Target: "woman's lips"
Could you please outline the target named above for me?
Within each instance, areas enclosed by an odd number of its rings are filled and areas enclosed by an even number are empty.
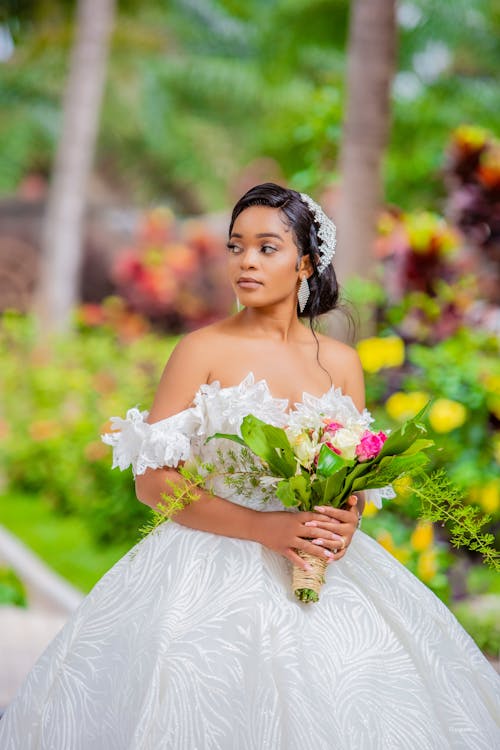
[[[236,283],[241,287],[250,289],[252,288],[256,288],[262,285],[260,282],[253,281],[247,280],[240,280]]]

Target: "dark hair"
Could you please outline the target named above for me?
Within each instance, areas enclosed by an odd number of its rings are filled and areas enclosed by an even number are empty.
[[[282,187],[272,182],[255,185],[241,197],[233,208],[229,229],[229,237],[235,220],[242,211],[253,205],[263,205],[280,209],[287,225],[292,229],[299,253],[296,267],[298,271],[301,256],[309,254],[313,270],[308,280],[310,291],[310,296],[302,313],[297,306],[298,317],[308,317],[311,325],[315,317],[335,309],[339,299],[339,288],[334,269],[331,264],[319,275],[317,269],[315,254],[319,256],[317,232],[319,228],[309,208],[302,200],[299,193],[294,190]]]
[[[298,252],[296,270],[298,270],[301,256],[309,254],[313,271],[308,279],[310,295],[302,313],[297,305],[297,313],[299,317],[309,318],[309,324],[317,343],[318,350],[319,343],[314,330],[314,322],[316,317],[337,308],[339,300],[339,287],[334,269],[331,263],[319,276],[315,254],[319,257],[318,240],[318,234],[319,226],[309,208],[300,197],[300,193],[294,190],[286,188],[272,182],[267,182],[252,187],[239,199],[233,209],[229,229],[229,237],[236,219],[242,211],[251,206],[262,205],[280,209],[286,224],[292,229]]]

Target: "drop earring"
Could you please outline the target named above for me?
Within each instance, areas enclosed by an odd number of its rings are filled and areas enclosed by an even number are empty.
[[[303,277],[299,286],[298,293],[298,301],[300,312],[303,312],[309,298],[310,294],[310,290],[308,281],[306,277]]]
[[[236,303],[237,311],[240,312],[242,308],[241,304],[238,297],[236,295]]]

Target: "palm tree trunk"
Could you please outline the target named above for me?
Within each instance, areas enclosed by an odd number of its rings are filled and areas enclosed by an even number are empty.
[[[102,97],[104,87],[109,40],[114,18],[115,0],[78,0],[75,43],[73,48],[63,104],[62,131],[57,150],[42,232],[42,260],[40,278],[35,304],[43,332],[66,331],[70,328],[71,313],[78,299],[78,288],[82,249],[83,222],[85,213],[87,184],[92,166]]]
[[[341,188],[337,220],[338,226],[339,246],[335,261],[338,274],[341,282],[354,275],[367,278],[372,275],[374,262],[373,253],[377,214],[383,197],[381,164],[390,129],[390,91],[396,63],[396,0],[352,0],[348,47],[347,84],[347,104],[340,158]]]

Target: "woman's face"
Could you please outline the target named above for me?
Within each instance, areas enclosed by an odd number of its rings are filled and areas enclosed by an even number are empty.
[[[301,258],[301,271],[296,270],[298,251],[291,228],[284,223],[279,209],[257,205],[248,208],[241,212],[234,222],[231,235],[227,244],[229,278],[234,290],[242,305],[249,307],[258,307],[276,303],[292,296],[296,299],[297,287],[301,277],[309,274],[306,270],[308,258]],[[245,282],[245,277],[255,281]]]

